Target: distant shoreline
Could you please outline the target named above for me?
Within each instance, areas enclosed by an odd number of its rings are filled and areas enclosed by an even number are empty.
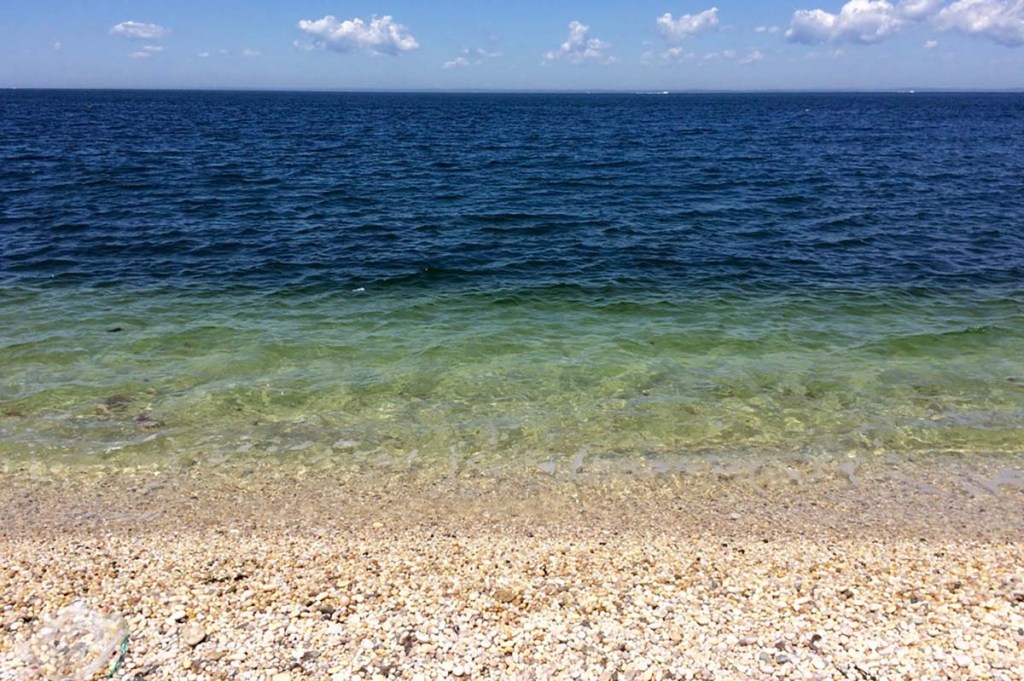
[[[921,94],[978,95],[1024,94],[1024,88],[984,89],[907,88],[852,90],[818,89],[800,90],[777,89],[755,90],[667,89],[669,90],[635,88],[616,90],[594,89],[551,90],[515,89],[313,89],[189,88],[112,88],[3,86],[0,91],[132,92],[217,93],[348,94],[486,94],[543,95],[804,95],[898,95]]]

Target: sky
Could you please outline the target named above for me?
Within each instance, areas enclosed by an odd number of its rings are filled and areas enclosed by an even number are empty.
[[[0,5],[0,87],[322,90],[781,90],[1024,89],[1024,0],[628,0],[430,0],[1,0]]]

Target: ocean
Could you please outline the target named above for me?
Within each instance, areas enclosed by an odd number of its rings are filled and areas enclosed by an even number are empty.
[[[0,91],[0,465],[183,462],[289,461],[342,469],[459,467],[484,471],[560,466],[675,466],[700,457],[831,458],[1013,455],[1024,449],[1024,105],[1022,94],[428,94],[105,91]]]

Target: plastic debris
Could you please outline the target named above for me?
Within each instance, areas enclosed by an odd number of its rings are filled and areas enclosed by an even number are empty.
[[[129,636],[125,620],[118,615],[103,615],[83,601],[77,601],[57,612],[56,616],[44,616],[32,636],[26,641],[22,650],[23,661],[28,668],[29,678],[44,679],[51,681],[91,681],[104,671],[107,678],[113,676],[120,667],[128,648]]]

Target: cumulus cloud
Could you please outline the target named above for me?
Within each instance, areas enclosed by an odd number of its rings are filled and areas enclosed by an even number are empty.
[[[717,7],[713,7],[694,15],[685,14],[675,19],[671,13],[666,13],[657,19],[657,28],[662,37],[671,42],[680,42],[689,37],[716,28],[719,23]]]
[[[677,45],[688,38],[715,29],[719,23],[717,7],[712,7],[696,14],[685,14],[675,19],[671,13],[665,13],[657,19],[656,24],[658,32],[666,42],[672,45],[657,55],[653,52],[646,52],[642,57],[642,62],[647,64],[657,61],[663,64],[669,64],[696,59],[696,55]],[[704,55],[705,61],[709,55]]]
[[[491,51],[480,48],[467,48],[460,51],[458,56],[449,61],[445,62],[442,67],[444,70],[467,68],[473,65],[478,65],[486,59],[496,58],[501,56],[500,52]]]
[[[249,48],[242,49],[242,56],[249,58],[255,58],[261,56],[261,52],[257,50]]]
[[[785,36],[791,42],[814,44],[829,42],[856,42],[867,44],[880,42],[910,23],[918,22],[935,13],[942,0],[903,0],[897,4],[884,0],[848,0],[836,15],[821,9],[799,10],[795,12]]]
[[[373,17],[368,24],[358,17],[350,20],[340,21],[331,14],[317,20],[299,20],[298,27],[313,38],[313,44],[320,47],[326,47],[339,52],[345,52],[360,49],[376,54],[396,55],[417,49],[421,46],[406,27],[394,21],[391,16]]]
[[[943,4],[944,0],[903,0],[899,6],[901,13],[907,18],[914,21],[920,20],[932,15]]]
[[[126,21],[113,26],[109,31],[111,34],[137,40],[157,40],[163,38],[169,33],[168,29],[160,25],[153,23],[145,23],[133,21]]]
[[[761,51],[756,48],[749,53],[738,60],[738,64],[745,65],[752,64],[758,62],[763,61],[765,57]]]
[[[937,18],[937,23],[940,28],[946,30],[955,30],[968,34],[984,37],[1006,46],[1014,47],[1024,45],[1024,0],[958,0],[941,11]]]
[[[578,21],[572,21],[569,25],[569,35],[559,48],[545,53],[543,57],[545,62],[550,62],[563,59],[574,65],[593,63],[594,64],[608,64],[615,63],[616,59],[606,53],[611,47],[610,43],[594,38],[588,38],[589,27]]]

